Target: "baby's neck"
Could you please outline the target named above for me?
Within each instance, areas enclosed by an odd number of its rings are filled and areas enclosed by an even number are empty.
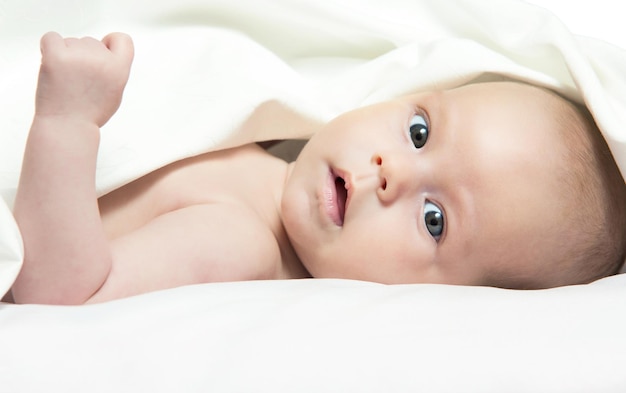
[[[288,236],[282,220],[282,197],[284,189],[294,165],[294,161],[306,143],[306,140],[285,140],[279,141],[262,142],[258,144],[267,154],[280,160],[280,165],[273,165],[266,168],[272,170],[271,178],[276,180],[270,184],[274,185],[273,193],[274,203],[274,211],[277,219],[271,224],[274,235],[280,248],[281,260],[281,270],[278,275],[280,279],[305,278],[310,277],[309,273],[303,265],[300,259],[294,249]]]
[[[277,278],[282,279],[288,279],[307,278],[311,277],[310,273],[305,268],[295,250],[289,238],[282,219],[281,209],[282,195],[285,186],[293,167],[294,163],[290,162],[281,168],[282,183],[280,182],[281,187],[276,191],[274,196],[275,200],[275,211],[278,219],[272,229],[280,249],[281,259],[281,270]],[[275,151],[270,151],[275,157],[286,158],[282,156]],[[293,150],[290,147],[288,154],[292,154]],[[300,146],[296,153],[299,152]]]

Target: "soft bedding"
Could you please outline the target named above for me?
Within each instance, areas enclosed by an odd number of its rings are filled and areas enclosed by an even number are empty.
[[[315,0],[194,0],[170,1],[4,0],[0,4],[0,293],[7,292],[21,266],[21,238],[10,213],[19,174],[21,156],[31,117],[39,57],[37,40],[49,29],[68,35],[100,35],[116,29],[130,33],[136,42],[136,58],[120,112],[104,127],[98,165],[97,189],[102,194],[174,160],[211,150],[253,141],[308,137],[307,120],[324,121],[346,110],[420,89],[450,87],[477,80],[512,78],[547,86],[590,107],[622,172],[626,174],[626,52],[625,31],[611,2],[578,3],[536,0],[561,15],[569,28],[546,9],[515,0],[400,1],[390,0],[320,2]],[[622,274],[590,284],[538,291],[515,291],[490,288],[431,285],[390,286],[346,280],[301,280],[208,284],[163,291],[98,305],[78,307],[0,305],[0,392],[77,391],[262,391],[589,392],[626,392],[626,316],[626,275]],[[293,125],[275,124],[260,112],[283,109],[293,112]],[[245,121],[265,121],[262,132],[251,136],[240,131]],[[604,40],[572,34],[570,30]]]

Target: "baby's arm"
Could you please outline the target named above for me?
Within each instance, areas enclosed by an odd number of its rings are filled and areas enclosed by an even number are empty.
[[[133,56],[132,42],[128,36],[119,33],[111,34],[100,41],[90,38],[76,39],[72,38],[64,39],[56,33],[48,33],[41,40],[42,61],[38,83],[35,114],[26,146],[21,176],[15,201],[14,214],[24,240],[25,258],[23,267],[12,289],[15,302],[57,303],[83,303],[98,290],[108,276],[111,265],[111,252],[101,224],[95,188],[95,171],[100,129],[117,110],[127,81]]]

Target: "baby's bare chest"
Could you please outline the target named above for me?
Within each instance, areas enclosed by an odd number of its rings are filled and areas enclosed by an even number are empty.
[[[114,239],[139,228],[156,218],[170,212],[196,205],[209,204],[239,209],[247,219],[264,222],[269,228],[280,224],[277,208],[278,200],[284,177],[285,163],[270,156],[254,145],[221,152],[211,153],[182,160],[155,171],[100,198],[99,203],[102,220],[105,231],[110,239]]]

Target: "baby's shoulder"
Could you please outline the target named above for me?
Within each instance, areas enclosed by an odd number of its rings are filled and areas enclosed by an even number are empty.
[[[168,214],[176,217],[175,222],[166,223],[165,226],[175,225],[184,230],[188,239],[182,253],[191,253],[186,260],[199,262],[197,267],[203,282],[250,280],[277,278],[281,264],[281,254],[278,241],[269,226],[252,210],[238,204],[222,203],[207,203],[184,207]]]

